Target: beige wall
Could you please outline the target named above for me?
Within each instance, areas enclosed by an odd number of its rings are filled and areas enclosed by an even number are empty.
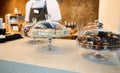
[[[73,22],[73,21],[77,22],[78,25],[90,23],[88,22],[94,22],[94,20],[98,19],[98,10],[99,6],[98,8],[99,4],[99,0],[62,0],[64,1],[60,4],[62,16],[62,20],[65,21],[65,20],[69,22]]]
[[[119,5],[120,1],[120,0],[100,0],[99,4],[100,2],[99,7],[99,20],[103,23],[105,28],[112,30],[119,33],[120,31],[120,3]]]

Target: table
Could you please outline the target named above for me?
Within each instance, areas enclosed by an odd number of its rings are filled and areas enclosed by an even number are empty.
[[[82,53],[86,52],[84,51],[86,50],[78,48],[75,42],[75,40],[61,39],[55,39],[53,40],[53,44],[57,46],[62,48],[61,52],[53,53],[51,54],[47,53],[43,53],[36,51],[36,49],[38,46],[42,46],[47,44],[47,40],[45,39],[41,39],[40,38],[41,42],[33,43],[31,38],[25,37],[25,38],[13,41],[11,41],[4,43],[0,44],[0,60],[10,61],[14,63],[20,63],[37,66],[40,67],[46,67],[43,69],[47,69],[46,72],[47,73],[52,69],[47,70],[49,69],[46,68],[59,69],[54,73],[60,73],[59,70],[64,70],[67,72],[60,72],[63,73],[120,73],[120,63],[116,55],[114,53],[115,57],[112,59],[117,63],[119,63],[119,65],[105,65],[96,63],[89,61],[82,57]],[[4,70],[2,69],[3,73],[5,73],[6,69]],[[24,68],[24,66],[19,66],[22,68]],[[20,69],[16,69],[18,72],[19,73],[19,70]],[[6,67],[10,66],[11,65],[6,65]],[[28,73],[26,69],[26,72],[24,73]],[[2,67],[0,67],[0,71],[1,69]],[[30,71],[28,72],[31,73]],[[17,67],[17,65],[15,66]],[[37,67],[36,69],[38,69]],[[33,70],[32,68],[31,70]]]

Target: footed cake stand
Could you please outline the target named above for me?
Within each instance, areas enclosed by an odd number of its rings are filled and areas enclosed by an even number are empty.
[[[115,58],[114,52],[120,49],[120,38],[119,34],[115,34],[117,33],[110,31],[112,30],[105,29],[103,28],[101,23],[99,23],[99,24],[94,26],[97,28],[93,29],[93,26],[89,26],[88,24],[87,28],[82,27],[84,28],[84,31],[80,31],[79,36],[77,40],[77,43],[79,47],[80,48],[84,49],[84,50],[88,52],[86,54],[85,51],[82,55],[84,58],[88,60],[96,63],[111,65],[115,65],[118,63],[114,61],[117,61],[113,58]]]
[[[36,23],[31,29],[28,34],[28,36],[29,36],[33,38],[47,38],[48,42],[47,45],[43,46],[39,46],[37,49],[37,51],[45,53],[55,53],[60,52],[60,48],[56,46],[53,46],[52,44],[52,40],[53,38],[57,38],[66,36],[70,35],[70,31],[63,25],[61,25],[61,24],[57,22],[54,22],[50,21],[52,22],[48,21],[40,21]]]
[[[118,65],[119,63],[119,61],[117,61],[117,58],[114,53],[118,50],[119,48],[120,50],[119,46],[120,48],[120,45],[116,46],[100,46],[104,48],[102,50],[98,50],[94,49],[99,47],[96,45],[87,44],[79,43],[78,45],[80,49],[84,49],[86,51],[84,52],[83,52],[81,56],[87,60],[95,63],[107,65]],[[110,50],[107,48],[114,48],[114,50]]]
[[[53,53],[60,52],[60,48],[56,46],[53,46],[52,43],[53,38],[52,35],[48,35],[47,39],[48,41],[47,45],[41,47],[40,45],[37,49],[37,51],[44,53]]]
[[[56,35],[48,34],[46,38],[47,38],[48,42],[47,45],[44,46],[39,46],[39,47],[37,47],[37,51],[41,52],[41,53],[52,53],[52,54],[60,53],[61,52],[61,48],[58,47],[57,46],[55,46],[52,43],[53,38],[56,38],[56,37],[63,37],[63,36],[57,36],[57,35],[55,36]],[[65,36],[65,35],[64,36]]]
[[[103,43],[106,45],[102,46],[94,45],[90,43],[84,44],[86,43],[81,43],[77,41],[77,43],[80,49],[85,49],[86,52],[82,53],[82,57],[89,61],[91,61],[95,63],[107,65],[118,65],[119,63],[114,60],[115,58],[114,52],[115,53],[118,49],[119,51],[120,45],[114,46],[108,46],[107,43]],[[97,48],[100,48],[101,46],[102,50],[97,50]],[[113,50],[108,49],[110,48]]]

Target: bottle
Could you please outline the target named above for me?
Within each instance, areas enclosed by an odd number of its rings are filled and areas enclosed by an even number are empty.
[[[0,29],[2,29],[3,20],[4,19],[0,18]]]
[[[67,21],[64,21],[64,24],[67,28]]]

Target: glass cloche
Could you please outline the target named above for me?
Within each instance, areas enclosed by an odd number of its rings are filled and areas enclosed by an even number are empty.
[[[88,52],[90,53],[84,53],[83,56],[89,60],[94,61],[92,62],[96,62],[99,63],[97,62],[104,64],[109,64],[107,63],[111,64],[112,63],[107,61],[111,61],[108,59],[112,56],[109,55],[111,54],[119,49],[120,49],[120,34],[114,33],[113,31],[105,29],[101,26],[104,24],[100,23],[100,25],[89,25],[85,27],[84,27],[82,31],[79,31],[79,32],[78,36],[79,35],[77,39],[77,44],[79,47],[80,48],[84,49]]]
[[[120,34],[118,34],[110,30],[106,29],[105,29],[101,26],[104,24],[100,23],[99,25],[93,25],[95,26],[91,25],[87,25],[89,26],[82,28],[85,30],[81,32],[80,30],[80,32],[77,40],[78,40],[79,43],[78,44],[82,47],[92,49],[101,51],[102,50],[110,50],[111,51],[116,50],[120,48]]]
[[[67,36],[71,33],[70,32],[65,26],[60,24],[60,23],[52,21],[38,21],[38,22],[34,24],[28,33],[28,36],[33,37],[49,37],[47,36],[56,37],[62,37]]]
[[[29,36],[33,38],[47,38],[48,40],[48,44],[44,46],[41,46],[37,48],[37,51],[47,53],[54,53],[60,51],[60,48],[56,46],[53,46],[52,43],[52,38],[55,37],[55,38],[58,37],[62,37],[70,35],[70,31],[63,25],[57,22],[51,21],[39,21],[34,24],[32,26],[29,32],[28,31],[28,36]]]

